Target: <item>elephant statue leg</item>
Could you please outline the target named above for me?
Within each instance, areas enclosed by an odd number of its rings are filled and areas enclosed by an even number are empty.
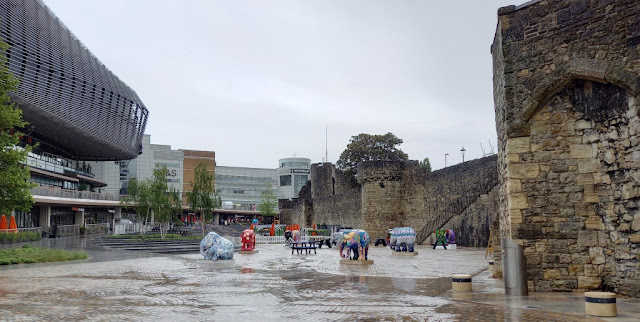
[[[414,252],[414,245],[413,243],[409,243],[408,246],[408,252]]]

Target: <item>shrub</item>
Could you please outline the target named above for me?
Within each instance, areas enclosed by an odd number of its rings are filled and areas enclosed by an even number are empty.
[[[0,232],[0,243],[6,244],[11,243],[29,241],[41,240],[41,234],[38,232]]]
[[[23,245],[22,248],[30,248],[30,246],[28,245]]]

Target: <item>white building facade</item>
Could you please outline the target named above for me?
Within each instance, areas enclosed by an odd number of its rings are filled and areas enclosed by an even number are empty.
[[[180,191],[183,189],[183,167],[184,155],[182,151],[176,150],[172,150],[170,145],[150,144],[150,135],[144,135],[142,142],[142,152],[136,159],[113,162],[108,161],[102,162],[92,162],[96,178],[108,183],[106,187],[102,188],[103,192],[115,194],[127,194],[128,183],[130,179],[144,180],[153,178],[153,170],[158,167],[166,166],[167,170],[166,177],[169,187],[173,187]]]
[[[299,193],[302,188],[310,179],[311,160],[307,158],[299,158],[294,157],[290,158],[284,158],[279,160],[279,166],[277,170],[278,178],[278,186],[280,198],[288,199],[297,198]]]

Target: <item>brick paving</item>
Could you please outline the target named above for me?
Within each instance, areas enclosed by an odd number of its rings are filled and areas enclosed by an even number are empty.
[[[82,320],[93,321],[214,321],[235,320],[286,321],[308,320],[313,321],[352,320],[378,321],[382,320],[437,321],[584,321],[585,317],[543,311],[539,309],[514,308],[473,302],[440,296],[450,289],[450,272],[474,274],[485,268],[484,250],[433,251],[422,247],[418,256],[402,258],[392,257],[389,248],[372,248],[370,257],[376,264],[366,267],[341,266],[336,248],[319,250],[317,255],[292,255],[283,245],[257,245],[261,253],[249,255],[235,254],[235,266],[211,271],[202,269],[196,264],[199,254],[154,256],[137,252],[119,251],[115,253],[85,245],[91,256],[89,260],[62,263],[19,265],[0,269],[0,321]]]

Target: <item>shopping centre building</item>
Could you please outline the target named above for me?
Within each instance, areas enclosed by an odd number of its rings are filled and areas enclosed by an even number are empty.
[[[149,113],[137,94],[101,63],[40,0],[2,0],[0,4],[0,39],[11,47],[6,53],[9,70],[19,81],[19,88],[10,94],[12,100],[22,109],[24,118],[29,124],[22,139],[24,144],[33,144],[34,148],[26,160],[31,172],[31,180],[39,185],[31,191],[36,202],[29,212],[15,212],[18,226],[22,228],[42,227],[42,231],[58,235],[75,233],[86,224],[107,224],[115,216],[119,216],[119,195],[100,193],[108,184],[96,176],[90,161],[108,161],[112,163],[135,158],[142,151],[143,137]]]
[[[215,188],[220,190],[223,200],[232,203],[231,209],[221,209],[220,213],[226,216],[234,216],[234,211],[247,215],[257,215],[262,191],[268,188],[273,189],[278,198],[294,199],[309,178],[310,160],[305,158],[283,158],[276,169],[266,169],[231,167],[216,167],[215,153],[211,151],[175,150],[168,145],[152,144],[150,136],[144,134],[149,112],[135,92],[102,64],[40,0],[2,0],[0,4],[0,39],[11,46],[6,53],[9,70],[20,82],[17,90],[11,94],[11,99],[22,109],[24,118],[29,124],[20,144],[34,146],[24,164],[30,167],[31,181],[39,185],[31,190],[35,203],[29,212],[14,211],[19,229],[41,230],[51,236],[60,236],[80,233],[80,227],[107,229],[114,219],[124,215],[120,205],[121,195],[126,194],[130,178],[143,180],[152,178],[154,168],[165,166],[168,170],[166,176],[168,184],[183,192],[190,191],[196,165],[201,162],[206,163],[209,171],[215,175]]]

